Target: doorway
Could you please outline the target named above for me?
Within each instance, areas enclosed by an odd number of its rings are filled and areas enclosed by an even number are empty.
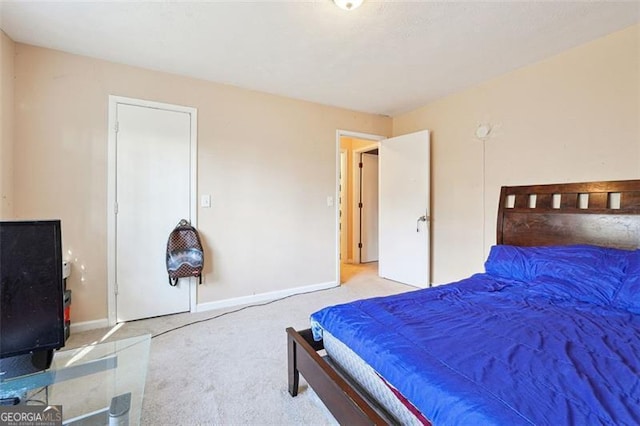
[[[182,218],[196,225],[195,183],[196,161],[196,109],[135,99],[109,96],[109,131],[108,188],[109,207],[108,240],[109,324],[188,311],[195,309],[195,284],[192,279],[183,279],[175,288],[169,285],[165,264],[165,248],[168,234]]]
[[[343,131],[337,131],[337,175],[336,194],[340,192],[340,150],[345,149],[350,160],[349,164],[355,163],[354,170],[359,170],[359,163],[353,158],[354,154],[364,154],[378,148],[378,261],[376,265],[376,273],[382,277],[418,287],[430,286],[430,133],[427,129],[417,132],[391,138]],[[359,215],[354,214],[358,207],[352,197],[348,205],[346,226],[340,226],[340,215],[345,213],[341,207],[336,209],[337,249],[337,282],[344,282],[341,276],[341,267],[345,265],[349,267],[367,265],[362,263],[354,234]],[[345,231],[350,242],[347,244],[348,256],[342,256],[346,263],[341,262],[341,238]],[[359,173],[352,171],[345,174],[355,183],[359,178]],[[354,148],[354,144],[363,144]],[[353,184],[349,190],[353,193]]]
[[[373,227],[377,228],[370,219],[374,219],[377,212],[377,200],[370,198],[366,204],[362,201],[363,207],[376,208],[372,212],[374,216],[368,215],[368,211],[363,211],[364,221],[361,221],[360,195],[368,196],[367,192],[370,188],[365,185],[365,195],[360,192],[361,170],[359,166],[363,154],[368,153],[364,160],[367,164],[378,147],[378,141],[385,139],[383,136],[344,131],[337,131],[338,179],[337,191],[340,202],[337,211],[338,220],[337,277],[337,282],[344,283],[346,278],[350,278],[366,270],[361,263],[362,259],[368,259],[372,263],[367,266],[366,271],[371,272],[371,268],[375,267],[377,275],[377,266],[375,260],[377,248],[367,244],[366,241],[377,243],[377,236],[373,235],[365,241],[361,241],[361,222]],[[366,175],[365,179],[369,178],[377,181],[377,174],[372,176]],[[365,257],[361,258],[361,251],[364,247]],[[373,170],[369,167],[369,171]]]
[[[348,209],[347,204],[348,201],[347,196],[348,176],[347,178],[348,163],[347,150],[340,148],[340,173],[338,181],[339,183],[339,213],[338,211],[339,219],[339,239],[340,243],[339,256],[339,261],[344,264],[347,260],[348,250],[347,225],[347,213]]]

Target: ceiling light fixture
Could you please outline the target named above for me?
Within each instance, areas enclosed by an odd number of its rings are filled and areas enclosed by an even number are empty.
[[[353,10],[359,7],[363,2],[363,0],[333,0],[333,1],[336,5],[342,9],[347,10]]]

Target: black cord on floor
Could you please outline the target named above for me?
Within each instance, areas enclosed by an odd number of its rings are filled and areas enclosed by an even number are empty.
[[[215,319],[225,316],[229,314],[236,313],[250,308],[264,306],[290,298],[296,296],[315,293],[325,291],[332,289],[333,288],[323,289],[311,291],[310,292],[293,294],[280,298],[268,301],[263,303],[257,304],[248,305],[241,308],[230,311],[225,312],[215,316],[195,321],[178,326],[164,331],[151,336],[151,340],[152,339],[177,330],[196,324],[209,321]]]
[[[42,405],[48,405],[49,396],[48,387],[49,386],[45,386],[36,391],[31,394],[31,395],[25,402],[26,405],[29,405],[29,403],[34,403]],[[43,391],[45,391],[45,398],[44,400],[34,399],[35,397]]]

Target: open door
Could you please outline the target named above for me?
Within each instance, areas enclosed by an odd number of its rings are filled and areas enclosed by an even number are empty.
[[[430,139],[427,130],[380,141],[379,157],[379,275],[384,278],[420,287],[429,287],[429,265],[430,229],[429,223],[430,178]]]
[[[379,181],[378,172],[378,151],[377,149],[369,153],[360,153],[360,200],[359,204],[360,224],[360,239],[359,243],[360,255],[360,263],[374,262],[378,260],[378,244],[379,240],[378,235],[378,211],[379,207],[378,192]]]

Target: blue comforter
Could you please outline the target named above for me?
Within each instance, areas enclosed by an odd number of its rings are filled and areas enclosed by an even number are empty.
[[[312,315],[312,325],[316,334],[326,330],[348,346],[399,391],[436,425],[467,425],[566,424],[583,425],[606,424],[625,425],[640,424],[640,315],[617,305],[615,299],[627,277],[630,253],[640,257],[636,252],[626,252],[620,257],[602,264],[588,258],[584,260],[583,271],[549,271],[544,266],[554,269],[542,256],[531,263],[528,252],[525,260],[496,248],[487,262],[487,272],[453,284],[386,297],[363,300],[326,308]],[[592,291],[576,292],[574,288],[579,279],[587,281],[586,287],[597,286]],[[500,262],[518,263],[499,271]],[[517,272],[529,271],[525,281]],[[558,259],[558,253],[552,253],[550,263]],[[588,274],[590,267],[601,274]],[[604,276],[603,283],[593,276]],[[573,269],[575,261],[566,263]],[[603,293],[602,287],[612,287]]]

